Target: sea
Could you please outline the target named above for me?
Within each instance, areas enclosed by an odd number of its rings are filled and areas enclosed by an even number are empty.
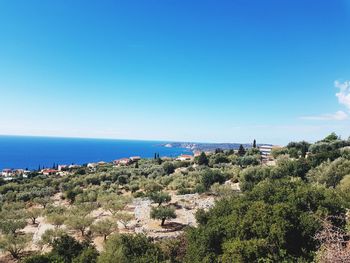
[[[13,136],[0,136],[0,169],[24,169],[35,170],[41,167],[52,167],[54,164],[59,165],[64,164],[68,165],[73,164],[77,164],[81,165],[86,163],[103,161],[110,162],[117,159],[135,156],[139,156],[143,158],[154,158],[155,152],[161,157],[175,157],[181,154],[193,154],[188,148],[164,147],[167,142],[159,141],[126,140],[110,139],[65,138],[49,137]]]

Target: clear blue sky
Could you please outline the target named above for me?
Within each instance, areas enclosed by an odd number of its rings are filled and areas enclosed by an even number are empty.
[[[10,134],[145,139],[230,142],[249,142],[256,138],[258,142],[281,144],[300,139],[317,140],[333,130],[348,138],[350,134],[350,103],[349,86],[346,81],[350,79],[350,0],[254,0],[191,0],[59,1],[12,0],[0,2],[0,134]]]

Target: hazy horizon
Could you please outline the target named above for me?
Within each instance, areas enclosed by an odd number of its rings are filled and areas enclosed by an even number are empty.
[[[171,143],[199,143],[218,144],[222,143],[235,144],[252,144],[253,141],[249,142],[231,141],[233,142],[223,141],[214,141],[210,142],[206,141],[192,141],[172,140],[168,140],[156,139],[152,140],[148,139],[144,139],[124,138],[116,138],[104,137],[106,138],[100,137],[85,137],[63,136],[57,136],[51,135],[53,136],[45,135],[35,135],[13,134],[0,134],[0,137],[24,137],[45,138],[52,138],[73,139],[81,139],[102,140],[111,140],[132,141],[143,141],[150,142]],[[269,144],[269,142],[256,142],[259,144]]]

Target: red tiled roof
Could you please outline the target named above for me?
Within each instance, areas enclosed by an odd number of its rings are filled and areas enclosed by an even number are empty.
[[[194,156],[190,155],[183,154],[181,155],[180,156],[180,157],[191,158]]]

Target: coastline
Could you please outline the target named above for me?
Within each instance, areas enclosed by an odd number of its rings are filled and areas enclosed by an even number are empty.
[[[64,164],[68,165],[75,164],[81,165],[92,162],[98,162],[102,161],[109,162],[118,159],[133,156],[139,156],[143,158],[153,158],[156,153],[163,157],[175,157],[181,154],[194,154],[190,149],[174,147],[169,148],[161,146],[166,142],[154,141],[150,141],[107,139],[66,138],[48,137],[16,136],[0,136],[0,170],[5,169],[22,169],[35,170],[39,167],[51,167],[55,164],[61,165]]]
[[[77,138],[24,136],[0,135],[0,170],[5,169],[13,169],[36,170],[40,167],[52,167],[56,165],[80,165],[97,162],[111,162],[117,159],[138,156],[142,158],[153,158],[156,153],[161,157],[176,157],[182,154],[194,155],[200,152],[213,152],[217,149],[226,150],[237,150],[241,143],[213,143],[191,142],[156,141],[136,140],[110,139]],[[251,144],[246,143],[242,145],[246,148],[250,148]]]

